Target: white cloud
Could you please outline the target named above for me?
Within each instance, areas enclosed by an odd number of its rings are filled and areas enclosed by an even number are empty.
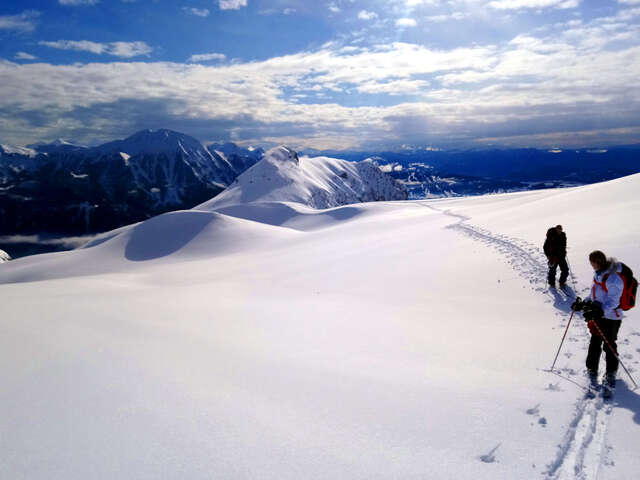
[[[236,10],[247,6],[247,0],[219,0],[218,2],[220,10]]]
[[[335,3],[331,3],[328,5],[328,9],[333,13],[340,13],[341,11],[340,7],[336,4]]]
[[[504,10],[532,9],[547,8],[555,8],[562,9],[575,8],[579,6],[582,0],[495,0],[490,2],[489,1],[489,6],[495,9]]]
[[[435,6],[441,4],[440,0],[404,0],[407,6],[411,7],[421,5],[428,5]]]
[[[358,86],[357,91],[361,93],[376,94],[384,93],[395,96],[402,95],[414,95],[424,93],[431,83],[424,80],[414,80],[404,79],[402,80],[394,80],[387,82],[369,82]]]
[[[468,17],[469,15],[465,13],[459,12],[455,12],[450,14],[434,15],[425,17],[430,21],[436,23],[442,23],[451,20],[462,20]]]
[[[153,49],[144,42],[122,42],[100,43],[85,40],[79,41],[60,40],[58,41],[40,41],[39,44],[47,47],[65,50],[84,51],[100,55],[105,54],[125,58],[129,58],[142,55],[149,55]]]
[[[189,63],[195,63],[211,61],[216,61],[225,60],[226,58],[225,54],[215,53],[211,53],[207,54],[195,54],[190,56],[188,60]]]
[[[604,130],[640,124],[640,45],[627,40],[638,28],[613,17],[609,20],[585,21],[553,33],[520,35],[505,43],[464,48],[432,49],[419,45],[398,42],[368,47],[327,43],[321,48],[261,61],[203,65],[195,62],[223,59],[219,53],[192,55],[190,64],[129,62],[59,65],[36,63],[19,64],[0,60],[0,76],[3,80],[0,111],[12,113],[0,117],[0,128],[6,141],[20,144],[26,134],[37,138],[73,137],[78,140],[93,139],[129,125],[144,128],[145,121],[176,128],[199,125],[204,133],[216,127],[235,139],[258,142],[264,140],[296,141],[298,145],[340,148],[383,139],[411,144],[424,140],[426,130],[435,139],[460,138],[470,142],[480,138],[521,138],[535,124],[540,132],[538,139],[554,134],[554,138],[569,137],[567,132],[588,131],[590,118],[596,118]],[[51,121],[32,122],[32,111]],[[84,45],[105,53],[104,44]],[[349,100],[356,95],[361,106],[354,107]],[[614,39],[621,39],[614,49],[607,46]],[[118,118],[111,118],[113,111],[118,111]]]
[[[282,9],[271,8],[259,10],[257,13],[260,15],[276,15],[280,14],[287,15],[291,15],[297,12],[297,9],[288,7],[281,10]]]
[[[378,18],[378,14],[376,12],[372,12],[365,10],[361,10],[358,14],[358,18],[362,20],[370,20]]]
[[[640,5],[640,0],[616,0],[619,2],[617,3],[628,5]]]
[[[479,48],[433,51],[414,45],[396,43],[370,49],[351,50],[346,54],[330,48],[270,59],[266,61],[212,67],[194,64],[156,63],[106,63],[59,66],[40,64],[20,65],[0,62],[0,75],[7,80],[0,106],[13,105],[12,111],[50,109],[55,122],[39,130],[15,118],[0,119],[0,129],[7,132],[6,138],[11,141],[11,132],[28,132],[35,137],[73,136],[78,139],[93,128],[92,137],[109,132],[109,117],[99,113],[89,119],[75,115],[89,115],[94,105],[119,105],[106,111],[121,110],[113,124],[120,127],[126,119],[121,106],[137,102],[135,109],[147,122],[159,115],[157,103],[149,111],[139,106],[140,102],[161,101],[172,118],[186,118],[218,122],[237,123],[233,128],[243,138],[280,138],[300,130],[299,143],[324,147],[359,143],[366,139],[359,130],[366,127],[375,138],[385,138],[391,128],[385,117],[401,118],[406,114],[415,115],[420,106],[364,107],[353,108],[326,102],[327,94],[351,89],[379,95],[429,94],[429,82],[414,76],[453,70],[489,68],[493,51]],[[284,98],[285,89],[293,95],[307,95],[305,104]],[[280,131],[273,125],[288,123],[287,130]],[[252,128],[265,128],[265,133],[251,134]],[[296,118],[296,127],[291,127],[287,119]],[[436,103],[425,108],[438,110]],[[74,129],[83,130],[81,136]]]
[[[100,0],[58,0],[59,4],[64,5],[72,6],[83,5],[94,5],[100,2],[98,1]]]
[[[96,54],[104,54],[108,45],[90,41],[76,41],[60,40],[58,41],[40,41],[39,44],[47,47],[65,50],[86,51]]]
[[[0,30],[10,30],[24,32],[29,32],[34,30],[36,26],[36,19],[40,16],[40,12],[31,10],[15,15],[0,16]]]
[[[210,13],[210,12],[207,8],[202,9],[190,7],[182,7],[182,8],[185,13],[201,17],[208,17]]]
[[[138,41],[136,42],[113,42],[109,43],[106,52],[107,54],[123,58],[129,58],[144,55],[148,55],[154,50],[144,42]]]
[[[401,18],[396,20],[395,25],[399,27],[413,27],[417,26],[417,23],[415,19],[411,18]]]
[[[615,18],[619,21],[628,21],[632,20],[636,17],[640,16],[640,8],[627,8],[629,9],[624,9],[618,12],[617,16]]]
[[[14,58],[18,60],[36,60],[38,57],[35,56],[25,52],[17,52]]]

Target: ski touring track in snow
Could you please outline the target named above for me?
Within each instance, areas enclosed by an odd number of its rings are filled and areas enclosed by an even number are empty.
[[[558,448],[555,458],[548,464],[543,476],[549,480],[596,480],[601,465],[607,462],[607,453],[610,448],[606,445],[606,433],[614,402],[606,401],[598,394],[593,398],[586,397],[586,379],[573,368],[565,367],[558,370],[556,366],[556,371],[544,370],[551,374],[555,374],[580,388],[580,396],[576,403],[574,415]],[[523,240],[494,233],[488,230],[469,223],[471,218],[445,210],[420,202],[416,202],[420,205],[458,220],[447,227],[487,246],[496,249],[510,265],[529,285],[535,291],[545,296],[548,303],[562,299],[568,304],[576,294],[570,287],[566,291],[549,289],[546,282],[547,272],[547,262],[539,247]],[[577,343],[586,345],[589,336],[585,328],[581,328],[582,319],[577,322],[574,314],[573,323],[569,329],[561,358],[569,358],[573,355],[568,344]],[[559,329],[565,330],[571,311],[559,311],[555,314],[560,318]],[[571,279],[575,288],[575,280],[571,271]]]

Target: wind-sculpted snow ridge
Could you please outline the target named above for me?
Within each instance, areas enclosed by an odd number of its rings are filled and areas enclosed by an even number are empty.
[[[216,212],[233,217],[246,219],[261,223],[290,228],[302,231],[309,231],[344,224],[351,219],[377,212],[375,208],[361,208],[357,205],[348,205],[329,209],[317,210],[298,203],[288,202],[257,202],[243,205],[232,205],[217,209]]]
[[[284,145],[267,151],[262,160],[242,174],[222,193],[211,200],[200,205],[195,209],[202,210],[215,210],[232,205],[274,201],[299,203],[317,209],[323,209],[356,203],[386,200],[406,200],[408,195],[403,186],[379,170],[375,163],[367,161],[357,163],[326,157],[298,157],[296,152]]]
[[[98,236],[79,249],[55,254],[23,257],[2,268],[0,283],[19,283],[118,272],[132,272],[147,265],[151,262],[170,263],[207,259],[255,249],[268,248],[295,237],[295,231],[224,215],[219,213],[188,210],[171,212],[156,216],[144,222],[124,227]]]
[[[5,252],[5,251],[0,249],[0,263],[3,263],[8,261],[12,259],[11,258],[10,255]]]
[[[580,396],[575,406],[575,413],[569,424],[563,440],[559,445],[555,459],[548,464],[544,476],[549,480],[596,480],[601,466],[606,460],[607,447],[606,442],[606,433],[613,407],[612,403],[605,403],[601,397],[585,398],[586,389],[581,377],[574,368],[562,367],[560,376],[581,387]],[[564,302],[565,306],[571,303],[577,294],[569,286],[560,294],[557,290],[553,295],[546,287],[546,262],[539,248],[529,242],[504,235],[496,234],[486,229],[468,223],[472,218],[445,210],[440,212],[459,221],[448,227],[497,250],[507,261],[515,271],[527,281],[533,289],[541,293],[555,297],[556,302]],[[576,320],[566,342],[564,358],[571,358],[574,354],[569,344],[587,344],[589,336],[584,327],[580,329],[581,320]],[[569,319],[570,311],[565,311],[558,315],[561,319],[560,330],[564,330]],[[422,204],[434,210],[439,210],[433,206]]]

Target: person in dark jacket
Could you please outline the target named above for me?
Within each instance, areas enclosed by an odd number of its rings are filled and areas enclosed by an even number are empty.
[[[566,259],[566,245],[567,241],[566,236],[561,225],[555,227],[549,228],[547,232],[543,248],[545,254],[548,260],[549,271],[548,272],[548,282],[550,286],[555,287],[556,273],[557,267],[560,266],[561,273],[559,280],[559,284],[562,289],[565,286],[569,271]]]

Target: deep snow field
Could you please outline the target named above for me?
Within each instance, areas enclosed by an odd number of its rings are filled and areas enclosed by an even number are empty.
[[[85,249],[22,258],[0,266],[0,479],[520,479],[640,479],[640,395],[620,368],[615,401],[584,400],[582,373],[589,335],[580,315],[575,315],[557,364],[558,374],[548,373],[569,316],[571,297],[546,288],[546,263],[541,250],[547,228],[560,222],[567,233],[573,288],[583,297],[593,276],[586,255],[595,248],[615,256],[640,273],[640,174],[590,186],[458,199],[364,203],[318,211],[289,201],[227,206],[222,214],[205,207],[171,213],[107,234]],[[622,323],[619,353],[636,380],[640,380],[640,315],[633,309]]]

